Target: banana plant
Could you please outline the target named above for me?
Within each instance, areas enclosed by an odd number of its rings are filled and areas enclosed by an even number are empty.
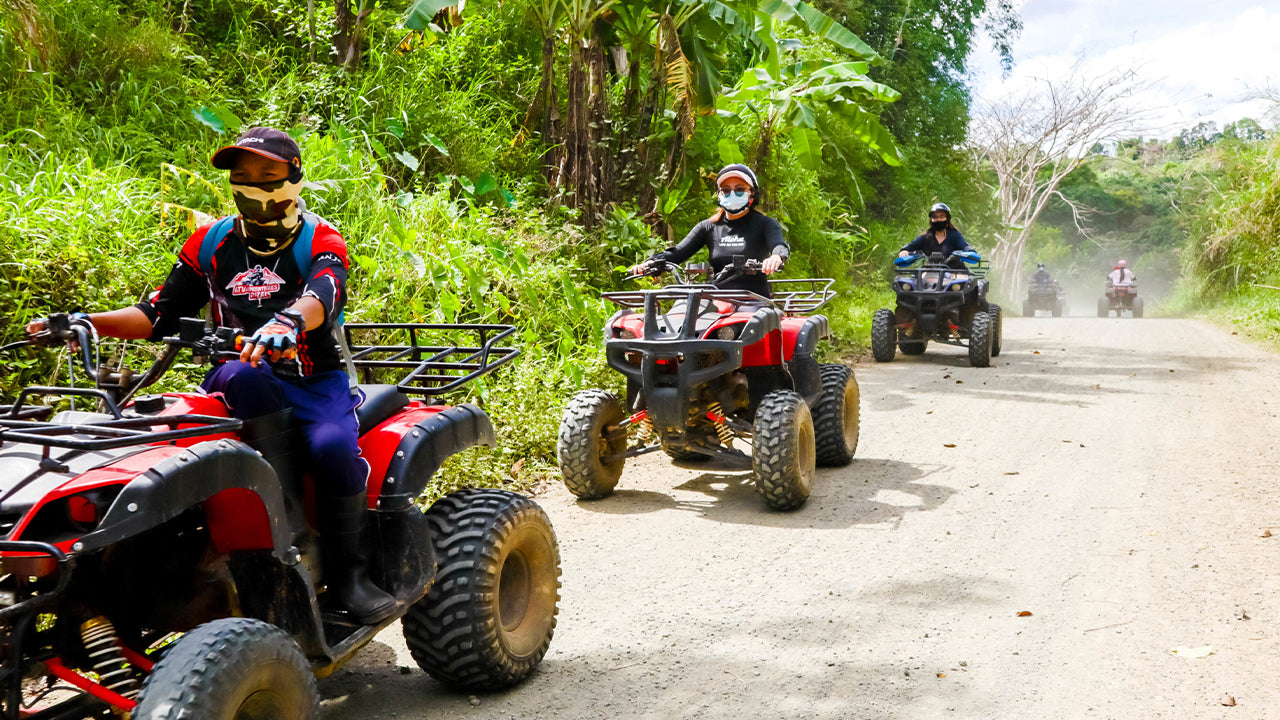
[[[894,139],[869,109],[877,104],[895,101],[900,95],[895,89],[867,78],[868,63],[864,61],[833,63],[809,61],[783,65],[767,61],[745,71],[735,88],[721,97],[717,107],[722,114],[735,117],[753,116],[759,124],[761,140],[756,159],[758,165],[767,157],[776,134],[790,136],[792,147],[803,165],[815,171],[821,167],[823,144],[829,145],[846,166],[850,166],[832,119],[839,119],[869,149],[889,165],[900,166],[902,159]]]

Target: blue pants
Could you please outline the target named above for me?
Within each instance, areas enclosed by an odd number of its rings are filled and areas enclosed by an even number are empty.
[[[356,414],[357,399],[350,391],[346,373],[339,370],[297,379],[284,379],[276,376],[264,361],[256,368],[244,362],[232,361],[216,367],[208,373],[200,387],[209,395],[221,399],[235,418],[246,420],[291,408],[310,452],[310,467],[318,496],[352,496],[365,490],[370,466],[360,455]]]

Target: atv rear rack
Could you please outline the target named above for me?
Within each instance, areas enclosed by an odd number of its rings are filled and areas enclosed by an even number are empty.
[[[147,444],[172,443],[182,439],[235,432],[243,425],[239,419],[190,414],[161,416],[123,417],[97,422],[70,423],[15,419],[9,415],[0,416],[0,445],[10,442],[85,451],[96,451]]]
[[[516,326],[499,324],[371,323],[348,323],[343,326],[346,343],[350,349],[353,363],[366,383],[376,382],[375,375],[381,371],[394,371],[400,378],[394,383],[402,393],[432,397],[453,391],[515,359],[521,353],[518,348],[497,344],[513,336]]]

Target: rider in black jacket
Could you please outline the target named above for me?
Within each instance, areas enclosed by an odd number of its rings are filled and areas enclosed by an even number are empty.
[[[915,253],[922,253],[927,259],[934,253],[942,253],[944,260],[950,261],[953,253],[961,251],[977,252],[967,243],[963,235],[952,225],[950,207],[943,203],[937,203],[931,207],[929,214],[930,228],[900,249],[899,258],[909,257]],[[958,264],[949,261],[948,264]]]
[[[756,209],[759,198],[759,186],[754,172],[745,165],[731,164],[721,170],[717,178],[720,209],[708,219],[698,223],[678,245],[657,253],[643,263],[632,268],[633,273],[645,272],[654,262],[683,263],[702,247],[708,247],[713,271],[717,273],[732,262],[735,255],[762,261],[762,274],[739,274],[728,278],[717,285],[723,289],[742,289],[767,297],[772,296],[765,276],[778,271],[789,256],[789,247],[783,238],[782,229],[778,222]]]

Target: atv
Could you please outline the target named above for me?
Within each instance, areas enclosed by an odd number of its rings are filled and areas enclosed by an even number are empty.
[[[680,266],[657,262],[646,274],[629,276],[626,280],[672,272],[678,282],[659,289],[604,293],[620,310],[604,325],[607,364],[627,378],[626,403],[605,390],[584,390],[572,398],[563,415],[556,448],[566,488],[580,499],[602,499],[614,490],[627,458],[661,450],[675,460],[696,460],[711,457],[748,457],[735,443],[749,444],[755,484],[767,506],[781,511],[801,507],[809,496],[816,465],[843,466],[852,461],[859,434],[859,393],[853,370],[844,364],[820,364],[815,357],[818,342],[830,334],[825,315],[806,315],[834,298],[831,279],[770,280],[773,299],[745,290],[719,289],[715,285],[739,274],[759,274],[762,263],[737,256],[708,284],[686,284]],[[706,265],[690,266],[690,273],[710,274]]]
[[[1023,317],[1034,317],[1038,311],[1049,311],[1053,317],[1060,317],[1067,313],[1066,293],[1055,279],[1044,282],[1032,282],[1028,289],[1028,296],[1023,305]]]
[[[925,261],[919,253],[894,259],[898,270],[892,284],[898,298],[895,310],[879,309],[873,315],[871,331],[872,354],[877,362],[889,362],[895,357],[895,345],[906,355],[922,355],[931,341],[966,347],[971,365],[975,367],[989,367],[991,357],[1000,355],[1002,340],[1002,313],[999,305],[988,302],[987,262],[980,260],[976,252],[954,252],[952,261],[945,261],[940,253],[934,253]]]
[[[450,492],[423,511],[418,500],[445,458],[469,447],[495,443],[491,420],[475,405],[445,406],[435,400],[514,359],[519,351],[501,344],[516,328],[499,325],[351,324],[336,334],[363,400],[357,411],[362,452],[371,466],[365,545],[371,580],[396,598],[396,613],[376,625],[359,624],[329,596],[321,570],[311,477],[293,469],[289,427],[265,456],[240,440],[247,424],[230,417],[221,400],[197,393],[134,394],[160,379],[185,349],[199,362],[235,359],[236,331],[188,318],[145,374],[99,364],[97,338],[90,323],[55,313],[39,334],[1,348],[68,345],[93,387],[27,387],[0,409],[0,680],[2,720],[50,720],[112,713],[132,718],[313,718],[319,710],[315,679],[332,673],[389,624],[401,619],[408,648],[420,668],[449,685],[474,691],[516,684],[539,664],[553,636],[559,596],[559,550],[544,511],[526,497],[497,489]],[[96,401],[98,411],[64,410],[33,402],[42,396],[62,405],[77,399]],[[393,384],[374,384],[389,374],[400,379]]]
[[[1132,318],[1143,318],[1143,299],[1137,295],[1137,289],[1136,282],[1123,285],[1115,285],[1108,280],[1104,296],[1098,299],[1097,316],[1101,318],[1107,318],[1113,310],[1118,318],[1123,317],[1124,311],[1130,311]]]

